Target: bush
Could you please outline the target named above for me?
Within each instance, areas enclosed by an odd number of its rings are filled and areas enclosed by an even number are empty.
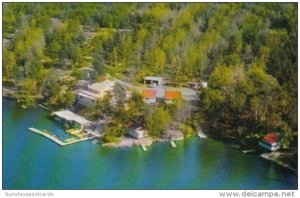
[[[102,140],[103,142],[108,143],[117,143],[121,140],[120,139],[114,136],[109,135],[105,135]]]
[[[197,134],[195,130],[190,126],[186,124],[181,124],[179,128],[180,130],[183,134],[185,138],[188,138]]]
[[[162,108],[159,107],[153,108],[152,107],[148,109],[145,116],[145,127],[148,131],[149,129],[149,135],[156,137],[162,137],[166,132],[170,123],[171,119],[170,115],[169,115],[168,111],[166,111]]]

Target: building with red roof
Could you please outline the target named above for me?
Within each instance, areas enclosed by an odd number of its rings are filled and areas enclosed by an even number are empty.
[[[263,138],[259,143],[259,145],[268,150],[273,151],[278,150],[280,147],[280,137],[279,133],[278,133],[273,132],[269,133],[265,136]]]
[[[168,104],[172,104],[174,101],[175,100],[179,99],[181,97],[181,93],[180,91],[172,90],[166,90],[165,95],[165,102]]]
[[[153,89],[143,89],[142,92],[142,97],[144,98],[144,102],[149,104],[153,104],[156,103],[156,99],[157,91]]]

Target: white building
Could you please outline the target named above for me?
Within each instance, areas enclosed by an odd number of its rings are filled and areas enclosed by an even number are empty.
[[[263,138],[260,142],[259,140],[259,145],[264,148],[270,151],[275,151],[279,149],[281,145],[280,144],[280,137],[279,133],[272,132],[270,133],[269,133],[265,136]]]
[[[143,138],[148,137],[147,132],[144,128],[141,127],[136,125],[132,122],[130,122],[125,126],[126,128],[127,134],[137,139],[139,139]]]
[[[57,120],[63,124],[68,125],[71,127],[83,129],[84,128],[89,128],[91,122],[80,116],[68,110],[61,110],[63,111],[59,111],[53,112],[53,116],[54,115],[56,120]]]
[[[95,83],[89,86],[87,90],[79,90],[77,93],[77,103],[81,105],[88,106],[94,106],[96,105],[98,100],[102,99],[107,93],[107,92],[112,91],[115,84],[115,82],[110,80],[106,80],[100,83]]]
[[[148,76],[144,78],[144,84],[149,84],[147,85],[154,84],[158,86],[160,86],[164,84],[164,80],[163,77]]]

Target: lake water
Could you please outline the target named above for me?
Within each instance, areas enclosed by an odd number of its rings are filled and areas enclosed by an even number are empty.
[[[63,128],[48,117],[49,112],[38,106],[27,110],[20,109],[15,102],[3,99],[3,128],[2,132],[3,144],[3,189],[134,189],[297,189],[297,176],[289,170],[280,167],[253,154],[244,154],[239,150],[234,149],[223,143],[209,139],[193,138],[187,141],[176,142],[178,148],[172,148],[169,143],[160,143],[152,145],[146,153],[140,147],[124,148],[105,148],[98,144],[92,144],[92,140],[62,147],[42,136],[28,131],[27,128],[34,127],[42,130],[47,129],[63,136]]]

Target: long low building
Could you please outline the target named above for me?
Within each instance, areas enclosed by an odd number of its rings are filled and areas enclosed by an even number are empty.
[[[91,121],[87,120],[84,118],[68,110],[64,110],[60,111],[52,112],[55,117],[55,119],[62,123],[62,124],[72,126],[70,127],[83,129],[85,128],[89,128],[91,123]]]
[[[183,97],[182,96],[180,90],[176,89],[168,89],[165,87],[157,87],[153,88],[141,89],[141,94],[143,98],[145,103],[150,104],[155,104],[157,101],[157,99],[161,99],[165,100],[165,103],[168,104],[172,104],[174,101],[179,99]]]

